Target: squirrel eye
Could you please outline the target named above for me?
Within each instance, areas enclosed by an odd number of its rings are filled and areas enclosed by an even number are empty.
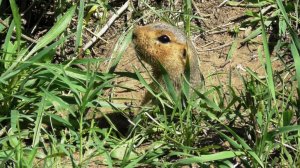
[[[183,59],[186,59],[187,57],[187,52],[185,48],[183,51]]]
[[[158,40],[163,43],[169,43],[171,41],[169,37],[167,35],[163,35],[159,37],[158,36]]]

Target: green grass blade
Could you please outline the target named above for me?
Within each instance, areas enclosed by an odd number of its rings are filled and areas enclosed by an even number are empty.
[[[33,147],[37,146],[39,142],[41,134],[40,132],[42,125],[42,120],[44,116],[44,109],[46,99],[45,95],[40,102],[38,104],[39,109],[38,107],[35,123],[35,126],[33,130],[34,133],[33,137],[32,146]]]
[[[48,53],[53,51],[58,46],[64,42],[66,42],[64,41],[70,37],[71,36],[67,36],[65,37],[60,39],[54,43],[43,49],[35,55],[26,61],[25,61],[16,69],[21,71],[36,63],[41,62],[44,58],[48,56]]]
[[[81,47],[82,43],[82,32],[83,28],[84,24],[83,26],[84,10],[85,4],[84,0],[80,0],[79,11],[78,18],[77,31],[76,36],[75,47],[75,51],[79,50],[78,49],[78,47]]]
[[[233,55],[235,52],[237,48],[238,41],[237,37],[232,44],[228,53],[227,56],[226,60],[231,60]]]
[[[28,163],[30,167],[33,167],[34,160],[36,155],[38,151],[38,148],[33,148],[30,152],[28,158]]]
[[[296,71],[296,75],[298,87],[298,95],[300,95],[300,57],[299,50],[297,50],[294,40],[291,45],[291,50],[294,61]]]
[[[4,68],[3,70],[7,69],[11,63],[8,57],[10,57],[7,55],[17,54],[15,53],[10,53],[11,51],[10,46],[11,42],[10,40],[12,36],[13,31],[15,26],[15,24],[16,23],[12,22],[9,27],[8,31],[6,32],[6,36],[3,44],[2,45],[1,49],[3,49],[3,56],[0,58],[5,61],[0,63],[3,63]]]
[[[174,163],[177,165],[180,164],[187,164],[198,163],[202,163],[206,162],[219,160],[232,158],[235,157],[243,155],[245,155],[245,153],[240,151],[224,151],[220,152],[208,155],[204,155],[192,157],[184,159],[181,159]]]
[[[255,159],[258,164],[262,167],[264,167],[263,163],[259,157],[257,155],[252,149],[245,141],[246,140],[244,140],[230,128],[228,126],[224,125],[223,125],[237,140],[243,147],[246,152]]]
[[[137,69],[134,67],[135,72],[138,78],[138,79],[141,83],[151,94],[151,95],[155,96],[155,93],[154,93],[152,88],[151,87],[146,81]]]
[[[249,35],[240,42],[243,43],[247,42],[252,39],[256,37],[260,34],[261,34],[261,32],[262,28],[260,27],[250,33],[250,35]]]
[[[111,58],[110,62],[113,61],[111,66],[108,67],[108,72],[112,73],[113,72],[114,72],[119,62],[123,55],[126,50],[127,46],[128,47],[132,40],[132,35],[133,31],[131,28],[125,35],[119,38],[116,46],[112,55],[112,56],[116,55],[116,57],[115,58]],[[118,46],[119,45],[121,46]],[[116,50],[117,49],[119,50]]]
[[[239,150],[242,150],[242,146],[236,142],[236,141],[225,134],[220,131],[216,130],[220,135],[224,138],[235,148]]]
[[[274,140],[275,136],[279,134],[287,133],[293,131],[299,131],[300,129],[300,125],[291,125],[287,126],[281,127],[269,132],[269,134],[268,132],[270,139],[268,140]]]
[[[12,11],[13,16],[13,20],[16,26],[16,32],[17,42],[18,50],[20,49],[21,37],[21,17],[19,13],[19,10],[15,1],[16,0],[9,0],[11,9]]]
[[[184,17],[185,27],[185,31],[188,37],[189,35],[190,37],[191,31],[191,17],[190,17],[192,14],[192,1],[190,0],[184,0]]]
[[[15,110],[12,110],[11,113],[11,127],[12,131],[16,131],[18,128],[19,114],[19,112]]]
[[[271,57],[270,53],[267,39],[266,30],[263,20],[263,17],[261,13],[260,18],[261,18],[262,30],[261,28],[262,32],[263,44],[264,52],[266,60],[266,71],[267,75],[268,87],[272,96],[273,99],[276,103],[275,91],[275,87],[273,77],[273,73],[271,60],[270,55]]]
[[[44,47],[54,40],[55,39],[64,31],[65,31],[71,20],[76,8],[76,6],[73,6],[58,20],[55,24],[43,37],[39,39],[37,43],[34,47],[27,55],[23,60],[27,60],[28,59],[35,53],[40,49]]]
[[[39,39],[37,43],[33,48],[25,57],[21,56],[19,56],[16,60],[9,68],[6,72],[7,73],[2,74],[1,77],[6,76],[8,72],[9,73],[18,65],[21,60],[24,61],[26,61],[27,60],[39,50],[47,45],[59,36],[67,27],[71,20],[73,15],[76,8],[77,7],[73,6],[62,16],[52,28],[48,31],[46,35]]]
[[[209,99],[206,95],[201,93],[197,90],[194,89],[195,93],[210,107],[217,111],[221,111],[221,109],[216,103]]]
[[[160,64],[161,73],[162,73],[163,80],[166,86],[166,89],[176,104],[177,102],[178,104],[178,96],[176,92],[176,90],[174,86],[174,82],[171,79],[168,73],[164,67]]]
[[[67,103],[63,100],[57,96],[50,92],[44,89],[42,89],[44,93],[44,97],[45,96],[47,97],[47,101],[52,104],[56,112],[62,113],[63,112],[73,113],[71,108],[68,103]]]
[[[300,41],[297,34],[293,29],[290,24],[290,22],[288,18],[288,16],[284,7],[281,0],[276,0],[278,6],[280,10],[287,25],[289,29],[289,31],[297,49],[298,49],[299,52],[300,50]]]
[[[66,120],[63,118],[57,115],[49,113],[50,114],[46,114],[54,120],[58,121],[58,122],[63,124],[63,125],[67,127],[72,128],[72,124],[67,120]]]

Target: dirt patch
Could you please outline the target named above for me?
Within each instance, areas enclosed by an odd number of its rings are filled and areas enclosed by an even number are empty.
[[[217,85],[221,82],[223,86],[229,84],[229,78],[233,87],[238,89],[242,87],[242,82],[239,76],[239,73],[244,75],[247,67],[262,76],[264,76],[264,71],[258,58],[258,48],[262,48],[261,36],[256,38],[251,42],[243,44],[241,43],[243,39],[249,35],[251,28],[240,30],[237,36],[233,36],[232,32],[240,25],[245,13],[245,8],[224,6],[218,7],[221,4],[218,2],[209,2],[205,3],[197,3],[199,10],[206,16],[203,20],[203,28],[205,31],[202,36],[199,35],[193,38],[193,40],[199,52],[200,59],[202,62],[202,71],[206,79],[206,85]],[[231,59],[227,59],[228,53],[233,43],[236,43],[237,45]],[[278,61],[274,61],[273,63],[276,68],[281,63]],[[230,79],[229,72],[232,72]],[[212,74],[220,74],[216,76]]]
[[[209,87],[219,85],[225,86],[229,84],[238,90],[242,88],[242,81],[239,74],[246,75],[246,67],[257,73],[259,76],[264,77],[264,71],[258,58],[258,48],[262,48],[261,37],[258,37],[251,42],[242,44],[241,41],[248,36],[252,29],[240,29],[237,35],[233,35],[232,31],[238,28],[244,18],[245,8],[224,6],[219,7],[220,3],[219,1],[209,1],[207,2],[196,2],[195,4],[198,10],[194,10],[195,15],[202,17],[203,19],[197,21],[193,20],[194,25],[199,26],[193,29],[191,39],[198,51],[198,53],[201,63],[201,70],[205,78],[206,87]],[[119,103],[124,103],[129,104],[135,107],[139,106],[146,92],[140,83],[136,80],[124,77],[116,78],[115,84],[129,89],[116,88],[113,92],[116,99],[114,102]],[[133,67],[137,67],[144,75],[147,80],[149,77],[136,56],[131,44],[123,56],[116,69],[116,72],[134,72]],[[236,49],[233,53],[231,59],[227,59],[228,53],[233,43],[236,43]],[[120,21],[116,23],[117,30],[126,24]],[[278,60],[273,62],[275,68],[281,64]],[[102,51],[112,51],[108,49],[102,46]],[[123,32],[121,31],[111,31],[107,36],[116,32]],[[113,47],[116,42],[111,42],[109,47]],[[99,56],[104,54],[95,54]]]

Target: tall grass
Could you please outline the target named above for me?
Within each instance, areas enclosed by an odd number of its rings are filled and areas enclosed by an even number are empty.
[[[90,165],[113,167],[154,167],[178,167],[188,165],[198,165],[202,167],[234,167],[239,164],[248,167],[298,167],[300,163],[299,101],[300,85],[300,43],[295,26],[299,19],[297,14],[299,9],[298,3],[277,1],[250,2],[246,1],[239,5],[251,5],[258,7],[273,6],[268,14],[254,13],[241,25],[255,25],[253,33],[242,42],[247,42],[257,35],[262,35],[263,49],[259,51],[260,62],[265,70],[265,77],[261,78],[250,69],[247,69],[248,76],[240,76],[243,85],[243,89],[237,90],[231,85],[225,86],[221,83],[215,86],[205,86],[200,89],[190,90],[187,81],[183,80],[182,93],[178,94],[166,72],[163,77],[167,87],[162,86],[153,78],[157,90],[152,89],[137,69],[136,77],[140,82],[154,97],[156,104],[143,107],[134,118],[134,124],[127,134],[121,134],[102,108],[109,108],[114,112],[120,112],[127,117],[126,106],[116,103],[112,103],[107,91],[116,87],[113,82],[119,76],[115,73],[115,69],[131,39],[131,31],[124,31],[116,45],[110,60],[103,58],[89,58],[77,59],[76,54],[80,52],[84,39],[84,31],[95,6],[104,8],[105,12],[112,10],[108,2],[80,1],[73,3],[68,1],[57,4],[61,13],[56,14],[55,22],[45,35],[39,37],[35,45],[22,38],[26,29],[22,25],[22,15],[15,0],[9,0],[10,12],[0,18],[8,22],[10,27],[0,27],[4,38],[1,42],[0,59],[0,167],[63,167],[67,166],[78,167],[86,167]],[[192,12],[192,1],[187,0],[183,2],[182,12],[166,11],[162,8],[152,6],[149,1],[138,2],[146,10],[154,12],[154,16],[142,16],[143,20],[153,17],[172,22],[183,19],[187,35],[191,35],[194,16]],[[58,63],[52,63],[57,49],[74,40],[74,53],[67,56],[71,59]],[[280,73],[272,68],[272,58],[281,56],[279,51],[283,51],[293,58],[293,62],[284,62],[284,68]],[[269,43],[270,38],[269,29],[272,23],[278,23],[280,37],[276,41],[278,53],[273,54]],[[96,113],[102,113],[112,128],[99,128]],[[96,69],[105,62],[110,62],[106,72],[100,72]],[[179,9],[170,1],[166,1],[171,9]],[[229,0],[228,5],[238,5]],[[91,112],[93,119],[86,119]],[[228,52],[228,58],[232,58],[232,52]],[[108,16],[104,15],[102,19],[106,21]],[[291,77],[287,81],[286,76]]]

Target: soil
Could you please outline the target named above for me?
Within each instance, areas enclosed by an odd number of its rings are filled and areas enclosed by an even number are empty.
[[[250,34],[252,28],[247,28],[243,30],[239,30],[238,34],[234,36],[232,32],[235,28],[239,26],[244,18],[245,8],[224,6],[219,7],[221,1],[214,0],[214,1],[195,2],[198,10],[194,10],[196,16],[204,18],[200,20],[193,20],[194,27],[190,38],[197,50],[201,64],[201,70],[205,78],[205,87],[222,86],[226,89],[226,85],[230,85],[237,91],[241,91],[243,84],[240,75],[246,76],[246,68],[248,68],[255,72],[263,79],[265,75],[264,69],[258,58],[258,54],[259,48],[262,49],[262,41],[260,36],[247,43],[241,43],[242,40]],[[133,108],[132,111],[137,113],[146,91],[146,90],[139,81],[131,78],[121,76],[121,77],[115,79],[115,84],[129,89],[123,89],[119,87],[109,93],[116,99],[112,102],[128,105]],[[94,56],[101,57],[110,58],[119,35],[125,30],[126,24],[123,17],[121,16],[103,37],[109,43],[97,43],[93,48]],[[136,56],[132,43],[126,50],[117,67],[115,72],[129,72],[134,73],[134,67],[138,69],[149,83],[151,82],[151,78]],[[233,53],[231,58],[227,58],[229,50],[234,42],[236,42],[236,49]],[[273,64],[274,68],[279,68],[281,64],[278,60],[273,60]],[[108,64],[106,64],[99,70],[102,71],[107,70]],[[93,165],[93,161],[91,163],[92,167],[98,165]],[[109,108],[107,113],[110,113]]]
[[[241,24],[242,19],[244,19],[246,8],[225,6],[218,7],[222,3],[219,1],[212,1],[198,2],[194,1],[198,9],[194,11],[196,16],[202,17],[203,19],[197,21],[193,20],[195,26],[191,35],[191,39],[198,51],[201,64],[201,70],[205,78],[205,85],[208,87],[219,85],[225,86],[231,84],[236,90],[240,90],[242,87],[242,81],[239,74],[244,75],[246,74],[246,67],[257,73],[260,77],[264,78],[264,71],[258,58],[258,48],[262,48],[262,42],[259,36],[251,42],[242,44],[241,41],[251,33],[251,28],[244,29],[239,31],[238,35],[233,35],[232,31]],[[146,91],[138,81],[130,78],[122,77],[116,79],[115,83],[132,89],[132,90],[117,88],[114,92],[114,97],[118,99],[114,102],[129,104],[134,107],[138,107],[143,98]],[[120,61],[116,69],[116,72],[134,72],[133,67],[137,67],[138,70],[143,73],[143,76],[150,81],[149,75],[148,75],[137,58],[132,45],[130,45]],[[121,31],[110,31],[104,35],[109,40],[108,44],[99,46],[100,50],[95,49],[95,55],[109,57],[117,39],[118,38],[110,39],[117,32],[123,32]],[[233,53],[231,59],[227,59],[228,53],[232,45],[235,40],[237,43],[236,49]],[[123,28],[125,22],[118,21],[113,25],[115,26],[112,30],[119,30]],[[275,60],[273,63],[275,68],[280,66],[280,62]],[[102,51],[107,51],[104,55]]]

